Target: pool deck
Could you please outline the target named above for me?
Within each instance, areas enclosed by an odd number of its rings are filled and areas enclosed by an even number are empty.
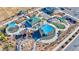
[[[12,18],[11,19],[7,19],[8,17],[15,15],[17,13],[18,10],[22,10],[23,9],[23,10],[27,10],[28,8],[0,8],[1,12],[0,15],[4,18],[1,18],[2,20],[0,21],[1,23],[0,23],[1,25],[0,25],[2,27],[3,25],[6,25],[18,19],[18,17],[15,16],[15,17]],[[36,48],[36,44],[37,42],[42,42],[43,44],[46,44],[46,43],[52,43],[55,42],[58,39],[58,35],[57,34],[59,30],[63,32],[66,31],[71,26],[71,24],[65,25],[66,26],[66,28],[62,30],[55,27],[57,27],[51,24],[50,24],[47,22],[47,23],[45,22],[46,24],[48,24],[55,28],[56,31],[55,36],[52,39],[49,38],[49,40],[40,40],[38,39],[39,40],[34,42],[33,49],[32,50],[35,51]],[[79,47],[78,46],[79,44],[78,44],[78,41],[79,41],[79,32],[78,35],[75,36],[75,38],[74,37],[72,41],[69,42],[67,46],[65,46],[65,48],[61,49],[62,51],[69,51],[70,50],[70,51],[79,51]],[[64,45],[65,42],[79,29],[79,26],[76,27],[75,30],[71,34],[69,34],[69,36],[66,37],[63,41],[59,43],[57,46],[52,49],[53,51],[58,51],[58,49],[60,49],[61,46]],[[41,14],[41,17],[44,17],[45,19],[48,19],[53,17],[53,15],[48,15],[44,13],[39,11],[41,8],[37,8],[35,10],[33,10],[32,11],[30,10],[30,12],[28,14],[34,14],[35,11],[38,11],[38,13],[37,16],[39,16],[39,14]],[[15,33],[10,33],[8,31],[6,31],[7,34],[13,35],[13,34],[15,35],[15,34],[18,35],[19,33],[26,28],[19,28],[19,30],[16,32]],[[45,34],[48,34],[48,32],[51,32],[51,30],[53,30],[53,29],[50,29],[50,31],[48,30],[50,27],[48,29],[42,28],[45,29],[45,31],[44,30]],[[65,11],[66,15],[68,15],[76,19],[78,19],[78,18],[74,17],[67,13]],[[21,46],[17,46],[17,50],[23,50],[21,49]],[[26,20],[18,24],[19,27],[20,27],[21,24],[23,24]],[[19,42],[19,44],[24,42],[22,41]],[[4,21],[3,19],[6,19],[6,21]],[[32,43],[32,42],[28,43],[30,45],[30,43]],[[53,47],[53,46],[49,46],[49,47]],[[27,40],[27,38],[25,40]],[[3,12],[3,11],[5,11]],[[2,13],[2,15],[1,14]],[[28,40],[28,41],[30,41]],[[3,10],[3,11],[2,10]],[[63,11],[62,11],[63,12]],[[4,14],[5,14],[5,15]],[[4,16],[3,15],[4,15]],[[29,16],[30,17],[30,16]],[[46,16],[47,16],[47,17]],[[35,21],[35,20],[34,21]],[[37,24],[36,24],[37,25]],[[12,25],[13,26],[13,25]],[[32,28],[31,28],[32,29]],[[46,32],[47,31],[47,32]],[[34,39],[33,39],[34,40]]]

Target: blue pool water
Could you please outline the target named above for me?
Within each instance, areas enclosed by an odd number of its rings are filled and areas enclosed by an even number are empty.
[[[54,29],[55,31],[54,27],[51,26],[47,24],[46,24],[41,27],[41,28],[46,35],[48,35],[48,33],[52,32]]]
[[[14,22],[12,22],[8,24],[8,27],[16,27],[16,23]]]

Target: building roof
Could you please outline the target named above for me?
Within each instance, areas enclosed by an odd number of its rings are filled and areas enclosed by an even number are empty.
[[[27,20],[26,23],[30,25],[31,26],[41,21],[40,17],[34,16],[33,17]]]
[[[35,16],[33,16],[29,21],[32,25],[40,21],[41,19],[39,17]]]
[[[35,31],[32,35],[32,36],[35,40],[35,41],[40,38],[41,38],[41,35],[38,29],[37,31]]]
[[[46,8],[42,8],[42,11],[47,14],[50,15],[54,12],[55,8],[53,7],[44,7]]]

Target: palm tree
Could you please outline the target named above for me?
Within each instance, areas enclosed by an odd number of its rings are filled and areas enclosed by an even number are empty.
[[[8,40],[6,36],[2,33],[0,31],[0,40],[6,42]]]

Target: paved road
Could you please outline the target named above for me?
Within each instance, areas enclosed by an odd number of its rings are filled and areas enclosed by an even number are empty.
[[[68,46],[65,50],[66,51],[79,51],[79,36]]]
[[[71,15],[77,18],[79,18],[79,7],[62,7],[65,9],[61,11],[65,11],[64,12]]]

